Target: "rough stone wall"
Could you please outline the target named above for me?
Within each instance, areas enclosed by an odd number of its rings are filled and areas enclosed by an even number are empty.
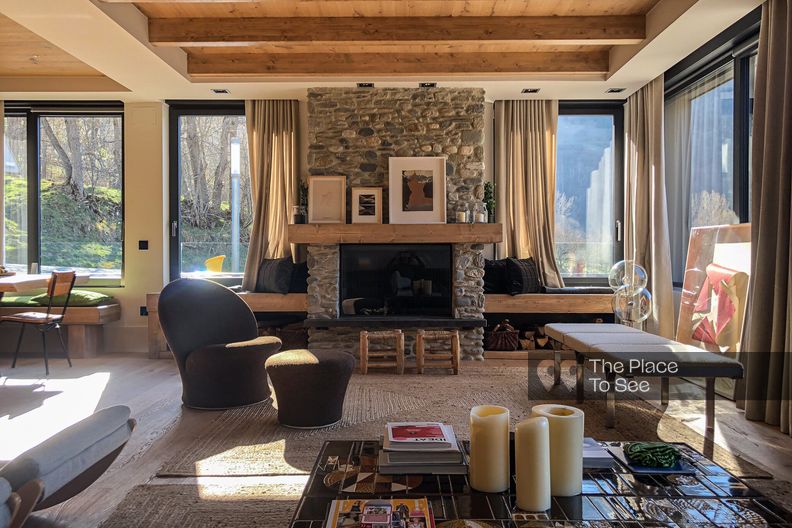
[[[309,173],[313,175],[347,175],[348,187],[373,186],[383,187],[383,221],[388,222],[388,157],[446,156],[447,217],[452,218],[457,202],[482,203],[484,164],[484,89],[417,89],[395,88],[373,89],[315,88],[308,91],[308,134],[309,144],[308,161]]]
[[[346,175],[349,188],[357,186],[383,186],[383,220],[387,222],[388,158],[392,156],[446,156],[447,217],[451,218],[459,200],[468,204],[480,203],[483,197],[484,92],[479,89],[353,89],[317,88],[308,91],[309,173],[315,175]],[[339,247],[334,245],[313,245],[308,247],[308,312],[310,318],[334,318],[338,316],[339,276]],[[480,244],[455,244],[453,276],[455,317],[483,318],[484,295],[483,290],[484,245]],[[344,350],[358,355],[358,332],[355,328],[309,329],[310,348]],[[460,331],[460,342],[463,357],[481,359],[483,352],[483,329]],[[404,328],[406,351],[413,351],[416,329]]]

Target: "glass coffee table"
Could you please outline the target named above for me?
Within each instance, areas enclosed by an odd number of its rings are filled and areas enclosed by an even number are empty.
[[[426,497],[432,506],[437,524],[455,519],[474,520],[483,526],[503,528],[572,526],[591,527],[726,526],[792,526],[792,515],[687,445],[677,444],[690,468],[688,474],[637,474],[618,462],[610,469],[584,470],[583,494],[572,498],[553,497],[551,509],[543,513],[525,513],[516,509],[514,482],[508,492],[489,494],[472,490],[466,475],[381,475],[377,473],[376,461],[380,446],[378,441],[329,441],[324,444],[290,524],[292,528],[322,528],[332,499],[387,499],[397,497]],[[602,445],[621,446],[619,442],[609,442]]]

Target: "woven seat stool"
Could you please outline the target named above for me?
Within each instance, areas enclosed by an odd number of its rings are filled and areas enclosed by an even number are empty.
[[[459,334],[457,330],[447,331],[426,331],[419,328],[416,338],[416,365],[418,374],[423,374],[424,368],[444,368],[451,369],[455,375],[459,373],[460,355],[460,343]],[[432,347],[429,343],[434,343],[435,347],[444,342],[449,343],[449,346],[439,350]]]
[[[372,332],[364,331],[360,331],[360,370],[362,374],[367,374],[369,368],[395,368],[397,374],[403,374],[404,370],[404,335],[402,331],[398,329]],[[392,342],[392,348],[378,348],[374,350],[370,350],[371,342]]]

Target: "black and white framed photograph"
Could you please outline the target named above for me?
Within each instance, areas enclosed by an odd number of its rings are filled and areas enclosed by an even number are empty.
[[[353,187],[351,190],[352,210],[352,223],[382,223],[382,189],[378,187]]]
[[[390,157],[389,162],[389,211],[390,223],[397,224],[422,223],[446,223],[446,180],[445,175],[446,157]]]

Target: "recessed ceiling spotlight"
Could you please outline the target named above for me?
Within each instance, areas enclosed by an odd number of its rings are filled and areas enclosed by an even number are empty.
[[[420,87],[418,88],[435,88],[437,87],[437,83],[435,82],[420,82],[418,86]]]
[[[521,93],[526,94],[535,94],[540,92],[540,88],[525,88],[521,90]]]
[[[623,88],[608,88],[606,91],[606,93],[612,94],[621,93],[625,91],[627,89]]]
[[[227,89],[219,88],[212,88],[211,91],[215,94],[228,94],[231,92]]]
[[[40,61],[39,56],[40,55],[32,55],[29,59],[32,64],[38,65]]]
[[[374,88],[374,83],[372,82],[360,82],[356,83],[358,88]]]

